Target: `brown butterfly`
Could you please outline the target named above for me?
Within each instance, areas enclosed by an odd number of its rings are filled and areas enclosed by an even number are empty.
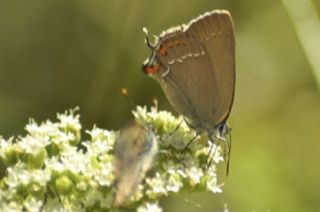
[[[146,42],[152,51],[150,57],[144,62],[143,69],[144,73],[156,79],[160,84],[167,97],[175,109],[185,117],[185,120],[190,127],[196,129],[197,133],[207,132],[210,139],[214,141],[214,136],[222,138],[228,131],[228,127],[226,123],[232,107],[235,89],[235,41],[232,18],[229,12],[225,10],[215,10],[199,16],[198,18],[191,20],[188,24],[171,28],[161,33],[159,37],[155,37],[155,42],[151,43],[147,34]]]

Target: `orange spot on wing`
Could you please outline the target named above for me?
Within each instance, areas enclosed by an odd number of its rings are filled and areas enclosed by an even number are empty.
[[[153,66],[149,66],[145,67],[145,70],[144,70],[146,74],[151,75],[152,75],[160,71],[160,67],[161,67],[159,63]]]
[[[159,51],[160,55],[164,56],[165,54],[166,56],[167,52],[168,48],[166,47],[160,47]]]
[[[164,56],[167,55],[168,50],[171,48],[173,48],[180,45],[184,45],[187,43],[183,40],[180,40],[178,39],[172,42],[169,42],[163,45],[159,48],[159,51],[160,55]]]

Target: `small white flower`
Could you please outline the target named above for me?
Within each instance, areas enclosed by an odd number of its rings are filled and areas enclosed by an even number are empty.
[[[6,140],[1,137],[0,138],[0,156],[2,159],[5,155],[5,152],[6,150],[14,145],[13,142],[13,137],[12,137],[7,140]]]
[[[104,130],[95,127],[90,131],[86,131],[91,137],[92,141],[83,143],[83,144],[87,149],[87,154],[92,155],[90,156],[95,156],[100,154],[104,154],[108,152],[113,149],[114,144],[117,137],[117,133],[116,132]]]
[[[27,137],[22,137],[20,141],[17,144],[17,148],[23,150],[27,153],[34,155],[35,155],[45,148],[46,145],[48,144],[49,140],[47,137],[37,138],[32,137],[29,135],[25,136]]]
[[[137,212],[162,212],[162,208],[160,208],[158,204],[154,203],[146,203],[145,205],[141,206],[137,209]]]
[[[36,183],[40,185],[41,186],[46,186],[47,182],[49,182],[51,178],[51,172],[49,170],[45,169],[45,170],[36,169],[28,172],[30,172],[30,179],[31,181]]]
[[[167,195],[167,191],[165,187],[165,178],[160,176],[160,174],[158,173],[156,173],[156,176],[152,178],[147,178],[146,181],[147,185],[149,185],[150,189],[146,190],[148,191],[146,192],[149,197],[154,198],[158,196],[165,195]]]
[[[69,146],[68,150],[62,153],[61,161],[65,167],[65,169],[70,171],[74,173],[82,173],[84,172],[84,168],[87,166],[88,160],[86,159],[88,159],[82,152],[78,151],[77,150],[75,147]]]
[[[23,211],[23,207],[19,202],[11,201],[8,203],[1,202],[0,207],[0,211],[3,212],[10,212],[19,211]]]
[[[167,181],[168,181],[166,187],[167,190],[173,192],[179,192],[179,191],[183,186],[183,184],[179,178],[179,175],[177,174],[173,174],[175,175],[170,175]]]
[[[9,167],[7,170],[8,173],[6,182],[10,189],[14,189],[20,185],[28,185],[30,182],[30,173],[25,169],[24,164],[23,164],[19,162],[13,167]]]
[[[143,120],[147,120],[147,108],[145,107],[137,106],[136,111],[132,111],[133,115],[138,119]]]
[[[203,173],[202,169],[201,169],[197,167],[190,167],[192,168],[188,168],[186,171],[187,176],[190,178],[190,184],[194,186],[199,183],[200,183],[201,178],[203,175]]]
[[[29,122],[29,124],[27,124],[25,128],[29,134],[30,135],[33,137],[40,137],[38,138],[45,137],[43,138],[53,136],[58,132],[59,132],[57,123],[52,123],[52,122],[48,120],[44,123],[40,125],[38,125],[32,118]]]
[[[177,170],[177,173],[184,178],[188,177],[187,176],[187,175],[184,170]]]
[[[94,178],[101,186],[110,186],[112,183],[114,178],[113,173],[114,168],[112,163],[110,161],[109,163],[105,163],[101,164],[102,166],[100,170],[95,173]]]
[[[68,132],[59,132],[59,134],[60,138],[58,139],[62,140],[59,142],[62,142],[66,144],[70,141],[74,141],[72,140],[76,139],[76,137],[74,133]]]
[[[216,177],[212,177],[208,180],[207,185],[207,189],[212,192],[215,193],[222,193],[222,191],[221,186],[222,188],[223,184],[219,185],[217,183],[217,179]]]
[[[77,182],[76,187],[79,191],[87,191],[88,188],[89,190],[89,186],[87,182],[88,181],[82,181],[84,180]]]
[[[180,163],[181,164],[176,164],[171,160],[167,162],[166,165],[167,169],[166,167],[168,173],[172,175],[177,174],[178,174],[184,178],[188,177],[187,176],[184,170],[185,170],[185,167]]]
[[[86,133],[87,133],[91,136],[91,140],[94,142],[101,142],[106,143],[104,144],[109,146],[107,147],[112,147],[117,136],[117,133],[113,132],[115,131],[110,131],[102,129],[95,127],[90,131],[86,131]]]
[[[45,163],[47,169],[53,171],[61,172],[65,170],[65,168],[64,164],[59,161],[58,158],[54,157],[51,158],[46,160]]]
[[[80,114],[74,115],[74,113],[77,109],[77,108],[74,110],[70,110],[69,113],[70,113],[69,115],[66,111],[65,114],[57,114],[57,117],[60,121],[59,126],[63,128],[68,128],[66,127],[72,126],[73,129],[77,130],[81,130],[81,125],[79,121],[80,116],[78,115]]]
[[[23,204],[27,211],[33,212],[37,212],[40,211],[41,208],[43,204],[43,201],[37,199],[33,197],[31,198],[27,198],[27,200],[25,200]]]

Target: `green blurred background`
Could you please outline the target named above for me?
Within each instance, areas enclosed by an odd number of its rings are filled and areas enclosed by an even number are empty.
[[[164,96],[159,84],[141,73],[142,61],[150,54],[144,42],[143,26],[147,27],[151,33],[157,34],[171,26],[184,23],[206,11],[221,8],[230,10],[234,19],[237,44],[237,77],[235,103],[230,118],[230,123],[233,128],[233,144],[230,175],[227,179],[220,177],[221,183],[225,181],[223,194],[200,193],[166,198],[162,204],[166,211],[222,211],[226,203],[231,211],[320,211],[320,170],[318,165],[320,152],[320,102],[317,75],[319,71],[315,58],[320,56],[320,47],[311,54],[302,41],[309,41],[311,50],[319,40],[311,29],[306,33],[297,33],[298,26],[305,26],[302,21],[314,20],[311,12],[304,12],[311,8],[316,13],[315,28],[320,29],[319,19],[320,1],[303,0],[291,1],[295,10],[292,10],[279,0],[254,1],[250,0],[164,0],[160,1],[136,0],[127,1],[115,0],[83,0],[11,1],[1,0],[0,6],[0,133],[5,137],[25,133],[23,129],[30,116],[41,122],[46,119],[55,119],[56,113],[80,105],[81,120],[85,128],[91,129],[94,124],[106,129],[119,129],[130,117],[130,107],[120,93],[121,87],[127,87],[134,102],[140,105],[152,105],[152,97],[159,98],[159,108],[174,111]],[[290,10],[300,15],[300,9],[302,14],[298,23],[290,14]],[[310,35],[317,39],[309,39]]]

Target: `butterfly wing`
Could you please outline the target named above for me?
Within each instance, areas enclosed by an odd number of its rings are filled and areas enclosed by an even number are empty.
[[[115,175],[116,179],[115,184],[116,188],[115,203],[116,205],[120,205],[131,195],[135,192],[139,184],[143,179],[146,173],[150,167],[154,156],[156,152],[157,146],[156,138],[153,132],[141,125],[136,122],[130,122],[127,126],[122,129],[115,145]]]
[[[165,32],[160,35],[157,56],[156,58],[161,66],[160,71],[155,73],[155,77],[160,83],[166,95],[174,107],[178,111],[191,121],[192,126],[201,130],[212,130],[227,118],[231,109],[234,94],[235,80],[235,53],[233,27],[231,16],[228,11],[213,11],[213,12],[205,14],[192,21],[187,25],[173,28]]]

